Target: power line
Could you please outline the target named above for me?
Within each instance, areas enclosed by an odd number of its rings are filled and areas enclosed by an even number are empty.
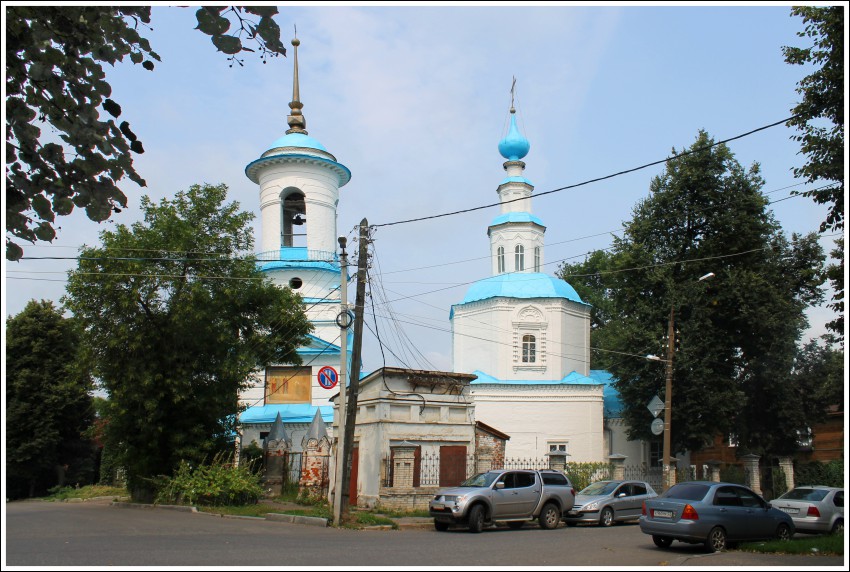
[[[785,123],[799,116],[795,115],[790,117],[752,130],[748,132],[695,149],[688,150],[672,156],[636,167],[585,181],[536,194],[535,196],[539,197],[609,179],[657,165],[689,155],[707,150],[719,145],[724,144]],[[445,217],[489,208],[527,199],[527,196],[514,199],[455,211],[447,213],[373,225],[377,228]]]

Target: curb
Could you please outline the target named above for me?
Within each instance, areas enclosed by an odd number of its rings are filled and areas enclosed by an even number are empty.
[[[111,506],[119,508],[154,509],[161,509],[172,510],[182,512],[198,513],[197,508],[193,506],[173,505],[149,504],[144,504],[124,502],[112,502]]]
[[[328,526],[328,519],[319,517],[312,517],[300,515],[295,515],[275,513],[267,513],[265,520],[298,524],[326,527]]]

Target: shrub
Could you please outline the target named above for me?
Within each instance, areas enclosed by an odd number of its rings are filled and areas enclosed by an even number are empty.
[[[843,460],[834,460],[826,463],[817,462],[801,463],[796,464],[794,470],[794,480],[796,485],[819,485],[839,487],[843,487],[844,479],[844,471]]]
[[[260,481],[260,476],[252,472],[250,464],[241,464],[237,467],[229,463],[229,457],[218,453],[210,464],[202,464],[194,468],[185,461],[181,462],[173,477],[162,477],[156,481],[157,488],[156,503],[169,504],[182,504],[211,506],[256,504],[263,493]]]
[[[580,491],[593,482],[611,478],[614,466],[609,463],[597,462],[577,463],[567,463],[565,472],[576,491]]]

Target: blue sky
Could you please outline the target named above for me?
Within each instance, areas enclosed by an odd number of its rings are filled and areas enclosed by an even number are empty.
[[[531,143],[525,174],[539,193],[646,164],[690,145],[702,128],[719,141],[786,118],[798,99],[795,84],[812,69],[783,63],[782,45],[807,45],[795,35],[803,26],[787,5],[653,6],[486,6],[482,5],[285,6],[277,17],[288,48],[294,23],[298,27],[301,94],[308,131],[353,172],[351,182],[341,190],[338,233],[354,238],[353,228],[365,216],[373,225],[496,203],[496,187],[505,176],[496,145],[506,130],[512,76],[516,76],[519,125]],[[25,247],[26,256],[72,256],[81,244],[97,244],[98,231],[138,220],[141,194],[160,199],[197,183],[228,184],[231,198],[259,216],[258,188],[244,175],[244,168],[284,133],[292,90],[292,54],[264,63],[247,53],[244,67],[231,67],[206,36],[194,30],[196,8],[155,7],[148,38],[163,60],[152,73],[126,62],[106,71],[116,100],[147,151],[134,161],[148,188],[125,183],[130,207],[100,226],[78,213],[59,220],[61,230],[52,246]],[[387,353],[387,364],[426,369],[451,369],[450,305],[461,300],[469,282],[489,276],[487,225],[499,213],[496,207],[455,216],[377,229],[375,270],[400,322],[378,322],[383,339],[401,359]],[[610,232],[620,228],[663,165],[533,200],[533,210],[547,226],[546,271],[555,272],[558,263],[610,245]],[[741,164],[759,163],[772,201],[785,198],[798,182],[790,171],[804,161],[784,124],[729,144]],[[73,263],[28,260],[4,264],[3,315],[18,314],[30,298],[60,300],[65,272]],[[771,206],[786,233],[816,231],[826,210],[801,196]],[[364,344],[364,372],[384,365],[378,347],[368,334]],[[831,313],[815,308],[809,335],[820,335]],[[820,241],[829,251],[834,237]]]

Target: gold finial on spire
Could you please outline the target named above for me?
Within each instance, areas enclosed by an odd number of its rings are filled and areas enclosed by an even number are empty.
[[[292,113],[286,118],[290,129],[286,131],[286,134],[295,133],[307,134],[306,127],[306,120],[303,115],[302,111],[303,105],[300,101],[299,85],[297,48],[301,44],[297,37],[297,27],[295,27],[295,37],[291,42],[294,48],[294,69],[293,92],[292,100],[289,104]]]
[[[510,91],[511,95],[511,104],[510,113],[513,114],[515,113],[514,101],[515,93],[515,88],[516,80],[515,76],[511,76],[513,77],[512,86]]]

